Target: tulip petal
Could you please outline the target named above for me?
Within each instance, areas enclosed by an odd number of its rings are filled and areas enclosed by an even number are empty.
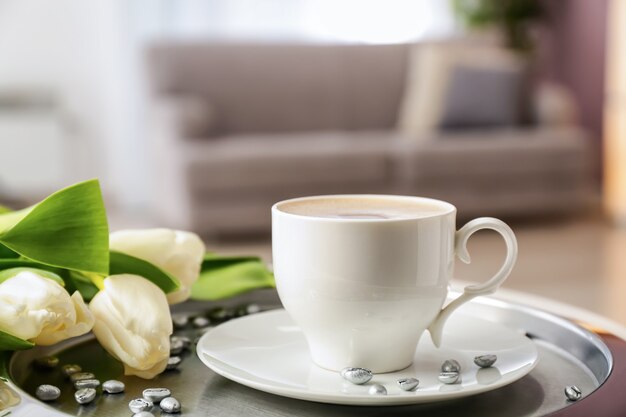
[[[56,282],[61,286],[65,286],[65,282],[63,280],[60,276],[53,272],[36,268],[28,267],[16,267],[3,270],[0,270],[0,283],[1,283],[14,276],[21,272],[27,271],[35,273],[45,278],[51,279]]]
[[[145,278],[135,275],[124,274],[109,276],[104,282],[104,289],[97,294],[88,306],[96,319],[93,330],[98,340],[105,349],[124,364],[126,375],[138,375],[143,378],[152,378],[164,370],[169,354],[169,337],[173,331],[169,308],[165,295],[160,288]]]
[[[77,293],[72,297],[55,281],[40,275],[31,269],[21,271],[0,284],[0,330],[25,340],[31,340],[37,344],[46,345],[54,344],[65,339],[87,333],[93,324],[93,318],[84,303],[81,296]]]
[[[170,304],[181,302],[189,298],[191,286],[198,278],[205,249],[204,243],[195,233],[166,229],[139,229],[137,230],[124,230],[112,233],[110,237],[110,246],[111,250],[125,253],[152,263],[178,279],[180,289],[167,293],[167,299]]]

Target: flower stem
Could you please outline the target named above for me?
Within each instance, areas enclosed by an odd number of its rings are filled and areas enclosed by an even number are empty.
[[[104,283],[105,277],[101,275],[93,273],[87,273],[83,272],[84,275],[88,277],[91,281],[99,290],[103,290],[104,288]]]

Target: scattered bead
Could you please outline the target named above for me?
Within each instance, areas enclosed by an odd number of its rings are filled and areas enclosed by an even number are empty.
[[[38,368],[45,369],[52,369],[58,366],[59,362],[59,358],[54,356],[44,356],[46,357],[42,357],[35,359],[35,364]]]
[[[61,370],[64,375],[68,377],[74,374],[78,373],[82,371],[82,369],[79,365],[75,364],[67,364],[62,366]]]
[[[96,388],[100,386],[100,381],[96,379],[83,379],[76,381],[74,384],[75,389],[78,390],[85,388]]]
[[[174,370],[178,368],[182,361],[182,358],[179,356],[172,356],[168,358],[167,364],[165,370],[167,371]]]
[[[580,389],[576,386],[572,385],[573,386],[569,386],[565,387],[564,391],[566,396],[569,401],[577,401],[582,398],[582,393]]]
[[[415,378],[404,378],[398,380],[397,383],[400,388],[405,391],[412,391],[417,388],[419,384],[419,380]]]
[[[186,328],[189,323],[189,316],[187,315],[181,314],[177,314],[172,316],[172,322],[175,329],[182,329]]]
[[[460,374],[457,372],[441,372],[438,377],[439,381],[445,384],[453,384],[457,382],[459,378]]]
[[[171,396],[171,391],[166,388],[148,388],[143,391],[142,395],[145,400],[154,403],[158,403],[164,399]]]
[[[217,321],[218,322],[227,320],[232,317],[232,313],[227,310],[223,307],[217,307],[208,311],[207,314],[208,318],[213,321]]]
[[[132,400],[129,403],[129,409],[134,413],[139,413],[143,411],[150,411],[153,405],[152,403],[142,398],[137,398]]]
[[[179,413],[181,410],[181,405],[179,401],[175,398],[173,397],[167,397],[161,401],[159,405],[162,410],[167,413]]]
[[[37,398],[43,401],[53,401],[59,398],[61,391],[57,386],[44,384],[37,387],[35,394]]]
[[[198,328],[208,327],[211,322],[208,318],[200,316],[194,318],[192,322],[193,327]]]
[[[173,355],[179,355],[182,351],[184,346],[183,342],[177,339],[170,341],[170,356]]]
[[[247,309],[247,305],[240,305],[234,309],[234,317],[242,317],[248,315]]]
[[[441,368],[441,372],[454,372],[458,373],[461,372],[461,367],[458,361],[457,361],[453,359],[448,359],[442,364]]]
[[[369,389],[369,391],[368,391],[370,395],[387,395],[387,391],[385,387],[383,385],[379,384],[373,384]]]
[[[178,342],[182,343],[183,349],[186,350],[190,349],[191,345],[192,342],[190,338],[185,336],[172,336],[170,339],[171,344],[174,343],[178,343]]]
[[[490,367],[496,362],[497,358],[497,356],[492,354],[486,354],[488,355],[484,355],[476,356],[474,359],[474,363],[478,366],[482,368],[486,368]]]
[[[257,304],[249,304],[246,309],[247,314],[254,314],[260,312],[261,310],[260,306]]]
[[[74,393],[75,399],[79,404],[87,404],[91,402],[95,399],[96,395],[96,390],[93,388],[84,388],[84,389],[77,390],[75,394]]]
[[[80,380],[89,379],[95,379],[95,375],[93,373],[87,372],[80,372],[70,375],[70,380],[73,384]]]
[[[346,367],[341,372],[341,376],[346,380],[352,383],[357,385],[361,385],[366,383],[372,379],[373,375],[371,371],[367,369],[363,368],[351,367]]]
[[[116,394],[121,393],[125,391],[125,385],[123,382],[116,380],[108,380],[103,383],[102,388],[104,392],[111,394]]]

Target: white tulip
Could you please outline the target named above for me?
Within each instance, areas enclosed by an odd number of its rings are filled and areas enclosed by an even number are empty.
[[[90,331],[94,323],[94,318],[85,304],[79,292],[75,292],[71,297],[61,285],[32,271],[22,271],[0,284],[0,330],[25,340],[29,340],[39,345],[51,345],[66,339],[84,334]]]
[[[96,319],[93,331],[101,345],[112,355],[121,361],[124,365],[126,375],[136,375],[143,378],[150,379],[161,373],[165,368],[169,357],[170,339],[173,330],[169,307],[164,292],[154,284],[143,277],[127,274],[111,275],[104,280],[104,287],[92,300],[89,307]]]
[[[198,278],[205,251],[205,245],[195,233],[165,229],[138,229],[136,230],[124,230],[112,233],[109,240],[110,249],[143,259],[156,265],[176,278],[180,281],[180,290],[167,294],[168,303],[173,304],[185,301],[190,295],[192,285]]]

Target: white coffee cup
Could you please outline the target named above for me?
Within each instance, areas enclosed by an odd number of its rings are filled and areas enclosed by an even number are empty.
[[[417,344],[424,330],[428,329],[436,346],[440,346],[444,322],[456,308],[476,296],[493,293],[510,274],[517,256],[517,245],[514,233],[506,224],[496,218],[479,218],[471,221],[457,232],[455,225],[456,209],[451,203],[422,197],[370,195],[339,195],[297,198],[276,203],[272,208],[273,264],[279,296],[285,308],[304,333],[314,362],[323,368],[338,371],[346,367],[363,367],[378,373],[400,370],[412,364]],[[470,260],[466,247],[467,238],[480,229],[491,229],[501,234],[507,246],[506,259],[499,271],[485,284],[466,286],[463,294],[443,308],[453,271],[455,254],[467,264]]]

